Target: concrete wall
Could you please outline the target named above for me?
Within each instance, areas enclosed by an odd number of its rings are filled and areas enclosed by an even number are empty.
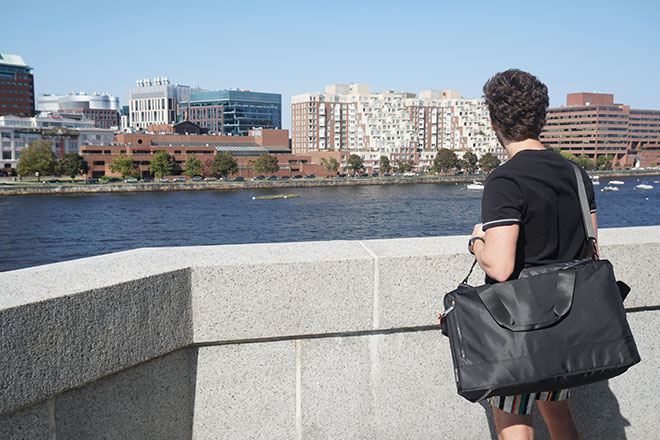
[[[487,406],[469,403],[456,394],[448,343],[437,328],[437,315],[442,309],[442,295],[455,287],[471,265],[464,237],[456,237],[143,249],[0,273],[0,370],[0,439],[84,439],[88,438],[185,439],[374,439],[489,438],[493,431]],[[601,230],[602,256],[613,261],[618,278],[628,282],[633,289],[625,304],[643,361],[625,374],[607,382],[573,390],[573,406],[583,439],[655,438],[657,429],[654,415],[660,405],[656,372],[660,366],[660,343],[656,337],[660,314],[660,295],[654,287],[660,269],[660,226]],[[475,271],[470,281],[479,284],[483,274]],[[539,422],[539,438],[548,438]]]

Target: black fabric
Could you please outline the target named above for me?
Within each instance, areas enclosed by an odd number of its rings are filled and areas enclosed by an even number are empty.
[[[625,311],[611,265],[608,261],[585,259],[576,264],[552,265],[550,272],[535,268],[529,276],[516,281],[526,281],[533,287],[525,294],[529,301],[522,301],[530,307],[520,307],[505,299],[502,303],[508,310],[500,317],[501,307],[497,304],[494,311],[488,309],[490,301],[483,302],[483,287],[473,287],[462,284],[444,297],[445,310],[452,310],[442,318],[443,333],[449,335],[458,391],[460,395],[473,402],[495,395],[510,395],[548,391],[584,385],[617,376],[639,361],[640,357],[625,315]],[[538,292],[540,297],[545,296],[545,277],[552,275],[552,271],[573,273],[575,282],[569,311],[562,292],[553,298],[528,298]],[[534,324],[535,329],[530,331],[510,330],[511,317],[526,325]],[[559,316],[551,323],[543,322],[556,312]],[[516,282],[507,282],[484,287],[488,289]],[[540,300],[541,310],[533,310],[536,300]]]
[[[570,163],[558,153],[551,150],[524,150],[519,152],[504,164],[494,170],[487,179],[482,198],[482,221],[484,230],[494,227],[515,224],[520,225],[514,270],[509,279],[516,279],[524,267],[549,264],[554,262],[572,260],[584,256],[587,248],[577,189],[575,173]],[[596,205],[593,185],[585,171],[581,170],[591,213],[596,211]],[[487,277],[487,284],[495,281]]]

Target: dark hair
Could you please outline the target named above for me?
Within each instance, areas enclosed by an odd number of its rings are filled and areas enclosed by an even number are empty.
[[[547,87],[536,77],[518,69],[511,69],[498,73],[488,80],[483,87],[484,96],[493,124],[500,132],[503,137],[512,141],[520,141],[526,139],[538,139],[546,120],[546,112],[549,102]]]

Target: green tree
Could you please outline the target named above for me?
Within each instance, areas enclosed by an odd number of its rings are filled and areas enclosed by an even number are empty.
[[[74,179],[76,175],[81,174],[86,174],[89,169],[87,163],[82,156],[76,153],[67,153],[58,163],[58,173],[69,176]]]
[[[139,177],[139,172],[136,167],[133,157],[129,155],[120,154],[118,158],[114,160],[110,166],[110,170],[114,173],[120,173],[124,178],[131,177]]]
[[[575,162],[582,167],[587,170],[593,169],[595,165],[593,161],[585,154],[583,154],[578,157],[577,157]]]
[[[238,166],[237,162],[229,150],[224,152],[216,155],[213,160],[211,165],[211,169],[214,175],[224,177],[236,173],[238,170]]]
[[[435,157],[433,162],[432,169],[436,172],[447,172],[451,170],[455,169],[459,166],[459,162],[456,155],[453,151],[446,149],[439,149]]]
[[[596,165],[599,169],[603,170],[607,170],[612,169],[612,167],[613,155],[599,155],[596,160]]]
[[[150,173],[154,175],[158,178],[162,178],[162,177],[167,175],[171,175],[174,169],[174,165],[172,157],[165,151],[157,151],[154,155],[150,163],[149,168]]]
[[[276,173],[279,169],[278,160],[276,156],[269,154],[265,153],[260,155],[256,160],[250,161],[249,165],[256,173],[272,174]]]
[[[349,157],[348,161],[348,168],[353,170],[353,174],[356,175],[358,171],[359,171],[364,167],[364,163],[362,158],[358,155],[352,153]]]
[[[333,157],[328,158],[330,159],[323,158],[321,159],[320,164],[323,168],[325,168],[329,175],[330,176],[333,172],[337,172],[339,168],[339,162]]]
[[[194,154],[190,154],[187,158],[185,165],[185,170],[183,174],[189,177],[193,177],[198,176],[203,174],[204,165],[201,160],[197,159]]]
[[[462,164],[464,169],[469,173],[474,173],[478,167],[477,168],[478,159],[477,155],[472,152],[466,152],[463,157],[462,160]]]
[[[20,152],[19,160],[17,166],[19,174],[23,176],[33,175],[37,172],[42,176],[55,174],[57,165],[55,153],[52,150],[52,142],[44,140],[38,140],[31,143]]]
[[[414,166],[414,162],[409,160],[410,161],[401,161],[397,163],[397,171],[401,173],[411,172],[413,170]]]
[[[389,173],[389,172],[392,168],[388,157],[384,155],[380,155],[379,167],[379,171],[382,173]]]
[[[496,167],[500,165],[500,160],[496,156],[491,153],[485,153],[481,158],[479,163],[481,167],[485,172],[489,172],[496,168]]]
[[[565,158],[574,162],[576,162],[576,158],[575,155],[567,151],[560,151],[560,154]]]

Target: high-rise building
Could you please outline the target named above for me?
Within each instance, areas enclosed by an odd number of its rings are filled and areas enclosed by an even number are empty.
[[[150,125],[156,125],[171,124],[176,122],[177,105],[180,102],[188,100],[192,87],[176,84],[171,84],[168,77],[158,77],[153,79],[153,83],[150,79],[137,79],[137,88],[131,88],[127,90],[127,100],[129,107],[129,127],[135,129],[146,129]]]
[[[91,95],[84,93],[62,95],[44,94],[37,97],[37,110],[51,114],[58,114],[66,118],[77,119],[89,119],[93,120],[98,128],[119,128],[119,98],[106,94],[95,93]]]
[[[4,54],[0,54],[0,116],[5,115],[13,115],[27,117],[35,116],[34,82],[33,75],[29,72],[33,69],[26,65],[22,58],[18,55]]]
[[[548,108],[547,121],[540,138],[546,147],[569,152],[577,156],[585,155],[594,160],[603,155],[612,155],[614,164],[633,166],[648,166],[652,163],[660,163],[660,110],[651,110],[631,109],[629,105],[618,104],[614,103],[614,95],[597,93],[573,93],[567,95],[566,107]]]
[[[114,130],[97,128],[93,120],[82,120],[68,119],[57,115],[52,117],[34,117],[0,116],[0,147],[2,151],[2,168],[16,168],[22,150],[32,142],[39,140],[44,140],[52,142],[52,149],[60,160],[65,153],[80,153],[80,146],[91,145],[107,145],[113,142]]]
[[[178,117],[179,121],[187,120],[194,123],[207,130],[210,134],[231,135],[240,135],[245,136],[252,128],[275,129],[281,129],[281,94],[256,92],[245,90],[220,90],[216,91],[191,92],[189,101],[179,102],[179,112]]]
[[[504,151],[500,146],[490,126],[488,111],[484,100],[479,98],[471,99],[463,98],[458,90],[423,90],[418,98],[414,93],[386,91],[372,94],[369,84],[333,84],[326,87],[325,93],[310,93],[292,96],[292,151],[298,155],[314,151],[329,151],[348,150],[363,157],[367,166],[375,166],[381,155],[385,155],[394,163],[411,160],[421,168],[428,168],[429,153],[442,149],[450,149],[459,152],[474,151],[479,157],[488,151],[504,159]]]

